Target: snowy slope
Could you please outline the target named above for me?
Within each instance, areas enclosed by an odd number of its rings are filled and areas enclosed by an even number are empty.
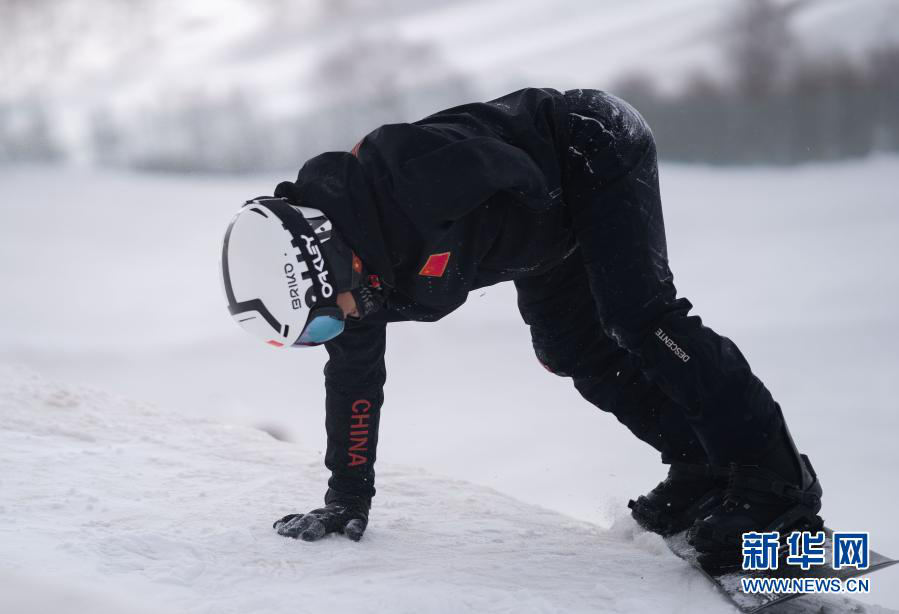
[[[235,327],[223,305],[217,262],[223,228],[243,198],[267,192],[281,177],[222,178],[148,175],[41,167],[0,169],[0,363],[24,364],[66,382],[89,385],[162,404],[182,414],[238,424],[270,426],[311,450],[324,451],[322,368],[325,351],[279,351],[256,343]],[[870,530],[881,552],[899,554],[892,486],[899,461],[897,399],[899,395],[899,296],[899,215],[895,194],[899,157],[885,157],[840,164],[819,164],[783,169],[732,169],[663,165],[661,179],[672,266],[679,289],[692,300],[705,322],[735,340],[784,408],[799,446],[811,455],[825,485],[824,516],[833,527]],[[514,287],[502,284],[473,294],[462,309],[437,324],[391,324],[388,335],[388,376],[378,462],[408,464],[496,489],[514,498],[608,527],[623,510],[627,499],[650,489],[664,473],[654,452],[633,438],[610,416],[583,402],[567,380],[550,376],[537,364],[515,305]],[[899,610],[899,568],[879,575],[873,600]]]
[[[629,519],[620,519],[611,530],[605,530],[464,482],[434,477],[421,470],[387,465],[381,467],[383,486],[366,536],[358,545],[338,536],[312,544],[279,538],[269,525],[280,514],[318,503],[324,478],[320,456],[298,446],[279,442],[260,431],[194,419],[95,391],[52,384],[24,370],[3,368],[0,379],[0,611],[18,614],[100,612],[382,612],[733,612],[701,577],[668,552],[661,539],[637,530]],[[809,599],[789,611],[816,612],[823,603],[843,611],[886,612],[846,601]]]

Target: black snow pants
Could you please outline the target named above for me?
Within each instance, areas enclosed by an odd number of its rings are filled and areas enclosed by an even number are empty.
[[[687,298],[678,298],[669,267],[659,189],[655,143],[642,117],[626,102],[597,90],[574,90],[567,93],[571,139],[568,153],[565,191],[579,248],[562,265],[542,275],[516,280],[520,312],[530,329],[537,357],[551,372],[571,378],[581,395],[601,409],[612,413],[638,437],[662,452],[663,459],[713,463],[748,462],[766,452],[783,422],[780,409],[733,342],[703,325]]]

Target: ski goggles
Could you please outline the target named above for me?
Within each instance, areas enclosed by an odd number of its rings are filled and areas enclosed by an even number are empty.
[[[342,309],[337,306],[329,306],[318,307],[312,311],[299,337],[293,345],[309,347],[320,345],[338,336],[345,329],[345,321]]]

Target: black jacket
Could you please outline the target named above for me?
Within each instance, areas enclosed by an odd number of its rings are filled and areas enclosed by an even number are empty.
[[[568,144],[566,96],[554,90],[528,88],[486,103],[467,104],[440,112],[415,123],[384,125],[366,136],[352,152],[330,152],[311,159],[301,168],[296,183],[281,183],[274,194],[322,210],[370,270],[378,275],[389,291],[384,308],[361,321],[349,323],[346,331],[326,345],[330,359],[325,369],[328,443],[326,464],[333,473],[329,485],[333,493],[369,498],[374,495],[374,465],[379,413],[383,400],[385,323],[406,320],[435,321],[461,306],[472,289],[542,272],[559,264],[575,247],[570,218],[563,201],[564,161]]]

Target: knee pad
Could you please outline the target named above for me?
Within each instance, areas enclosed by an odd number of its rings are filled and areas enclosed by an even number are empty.
[[[664,333],[665,329],[682,331],[686,328],[694,328],[701,325],[699,318],[686,316],[693,305],[684,297],[668,303],[664,303],[658,306],[646,305],[639,308],[618,307],[613,311],[606,302],[601,309],[603,327],[607,335],[623,348],[638,355],[648,342],[658,335],[660,330]]]
[[[534,344],[534,349],[537,359],[540,363],[548,372],[561,377],[570,377],[574,369],[575,356],[566,356],[557,350],[549,350],[537,344]]]

